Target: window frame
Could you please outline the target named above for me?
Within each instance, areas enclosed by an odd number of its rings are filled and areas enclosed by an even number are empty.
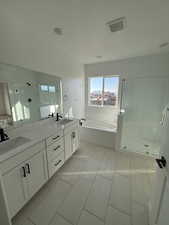
[[[110,108],[115,109],[115,110],[119,108],[119,98],[120,82],[120,76],[118,75],[100,75],[96,76],[89,76],[88,79],[88,101],[87,99],[88,103],[88,107],[104,108]],[[104,105],[104,85],[105,87],[104,82],[105,84],[104,79],[106,78],[110,78],[113,77],[117,77],[118,79],[118,88],[117,103],[115,106],[111,105]],[[102,104],[100,105],[94,105],[90,103],[90,79],[93,78],[102,78],[103,82],[102,83]]]

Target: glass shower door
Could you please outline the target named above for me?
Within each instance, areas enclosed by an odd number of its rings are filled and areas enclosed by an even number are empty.
[[[153,155],[159,153],[161,128],[160,122],[163,108],[168,103],[169,99],[169,78],[136,77],[138,78],[131,78],[126,80],[125,85],[123,92],[123,102],[122,107],[126,109],[123,115],[121,145],[121,150],[127,151],[134,152],[144,153]]]

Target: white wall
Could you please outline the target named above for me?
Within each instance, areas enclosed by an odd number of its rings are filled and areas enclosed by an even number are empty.
[[[81,76],[77,77],[66,77],[62,79],[63,91],[63,110],[65,115],[69,114],[69,117],[77,118],[79,119],[84,117],[84,76]]]
[[[169,53],[164,54],[152,55],[146,56],[142,56],[131,58],[121,60],[104,62],[100,63],[90,64],[85,65],[85,72],[86,76],[94,75],[98,76],[102,74],[106,75],[110,75],[115,74],[121,75],[121,77],[125,77],[146,76],[164,76],[169,75]]]
[[[110,122],[113,118],[113,112],[111,109],[105,108],[100,108],[92,107],[88,106],[88,77],[92,76],[111,75],[120,75],[121,78],[144,77],[168,77],[169,75],[169,54],[160,54],[158,55],[142,56],[138,57],[125,59],[121,60],[105,62],[100,63],[88,64],[84,66],[85,74],[85,116],[90,119],[101,120],[106,121],[104,120],[109,120]]]

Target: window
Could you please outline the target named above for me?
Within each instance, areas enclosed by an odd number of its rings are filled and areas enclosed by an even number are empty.
[[[42,91],[47,91],[48,93],[48,85],[40,85],[41,92]]]
[[[102,105],[102,98],[103,82],[103,78],[101,77],[97,77],[92,78],[89,78],[90,84],[89,102],[90,105]]]
[[[118,106],[118,95],[119,81],[119,77],[117,76],[108,76],[106,77],[90,77],[89,80],[89,102],[88,102],[90,106],[111,106],[115,107]]]
[[[40,101],[41,105],[55,105],[57,102],[57,97],[56,86],[52,85],[45,84],[41,84],[40,87],[40,93],[39,91],[40,97]]]
[[[40,90],[43,91],[49,92],[53,93],[56,92],[56,87],[55,86],[41,85],[40,86]]]
[[[56,90],[55,86],[49,86],[49,92],[51,93],[55,93],[55,88]]]

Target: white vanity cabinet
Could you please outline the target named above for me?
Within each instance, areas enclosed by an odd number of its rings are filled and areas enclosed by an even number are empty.
[[[64,138],[65,142],[65,161],[69,159],[74,152],[79,148],[79,124],[77,124],[79,123],[75,124],[67,128],[65,128],[65,134]]]
[[[28,198],[27,193],[27,181],[23,174],[23,169],[25,165],[26,164],[21,164],[3,176],[3,181],[5,190],[5,194],[7,199],[7,201],[10,217],[11,218],[19,211],[26,202],[27,198]]]
[[[79,147],[79,127],[77,126],[75,126],[71,133],[72,147],[72,152],[74,153]]]
[[[2,174],[2,176],[4,187],[4,191],[6,196],[7,202],[7,206],[9,210],[10,218],[12,218],[24,205],[42,186],[47,180],[48,179],[47,175],[46,152],[41,142],[41,144],[37,144],[28,150],[25,151],[25,157],[24,155],[22,155],[24,152],[19,154],[14,157],[9,159],[3,163],[2,168],[2,172],[4,168],[4,174]],[[34,154],[27,158],[28,152],[28,151],[33,152],[33,153]],[[6,170],[8,165],[12,165],[11,166],[10,170]],[[22,161],[20,165],[20,159],[24,158],[24,162]],[[39,152],[34,152],[34,150],[38,151]],[[41,150],[42,145],[43,147]]]
[[[48,163],[49,173],[49,177],[52,177],[64,163],[65,162],[64,157],[64,151],[63,151],[59,153],[56,158],[55,158]]]
[[[67,133],[66,133],[64,137],[65,145],[65,161],[69,159],[71,156],[73,152],[72,151],[72,141],[71,134],[73,133],[69,132]]]
[[[29,160],[26,163],[26,171],[27,175],[28,195],[29,200],[43,185],[47,180],[48,179],[47,174],[46,156],[46,152],[45,151],[41,151],[35,155]]]
[[[46,139],[47,153],[48,166],[49,178],[53,176],[57,171],[64,163],[64,143],[63,130],[59,130],[56,135],[54,135]]]
[[[72,155],[79,147],[79,122],[76,120],[72,120],[68,125],[64,126],[60,126],[56,127],[56,132],[53,128],[54,133],[48,136],[48,131],[46,137],[43,137],[43,140],[33,145],[30,145],[30,147],[25,147],[18,152],[0,162],[0,208],[3,208],[3,210],[0,209],[0,224],[7,225],[11,225],[11,220],[19,211],[39,190],[59,169]]]

